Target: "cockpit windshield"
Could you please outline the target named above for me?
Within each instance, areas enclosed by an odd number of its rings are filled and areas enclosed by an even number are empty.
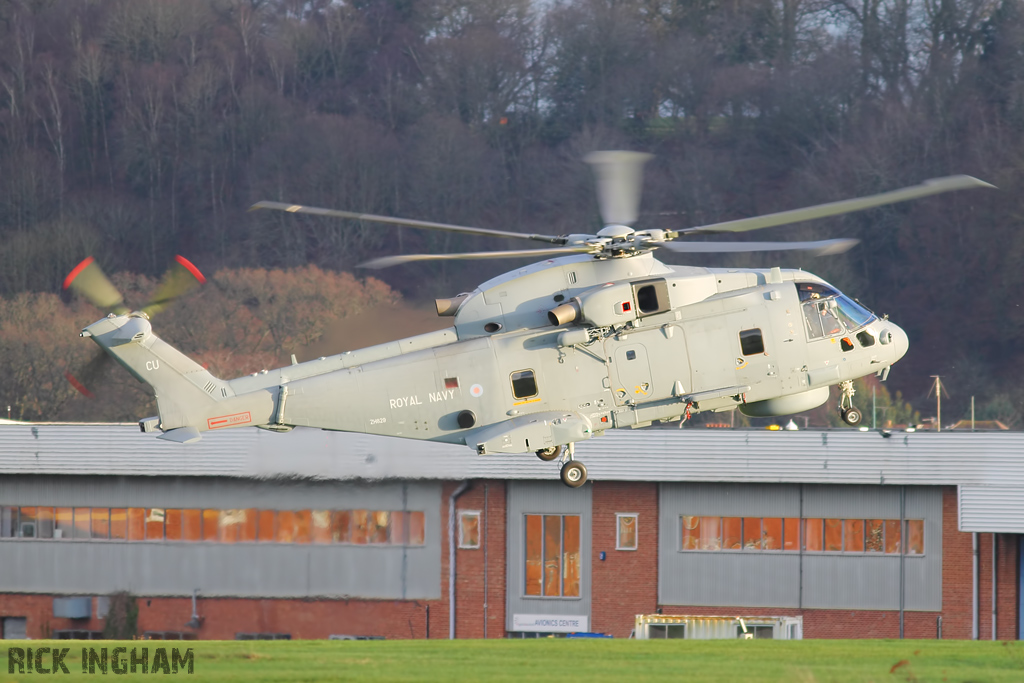
[[[796,285],[804,314],[808,339],[814,339],[835,336],[856,331],[870,322],[875,316],[870,310],[829,286],[814,282],[803,282]]]

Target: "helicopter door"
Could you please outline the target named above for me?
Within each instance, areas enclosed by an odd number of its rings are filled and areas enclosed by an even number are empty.
[[[647,349],[644,345],[636,343],[616,345],[611,355],[613,391],[617,405],[642,402],[651,398],[654,394],[654,389],[651,368]]]

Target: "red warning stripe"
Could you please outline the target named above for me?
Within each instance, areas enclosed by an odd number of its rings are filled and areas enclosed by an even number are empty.
[[[200,284],[206,283],[206,279],[196,266],[187,259],[180,255],[175,255],[175,261],[187,269]]]
[[[63,283],[63,289],[68,289],[77,276],[94,261],[94,257],[90,256],[86,258],[73,269],[65,279]]]

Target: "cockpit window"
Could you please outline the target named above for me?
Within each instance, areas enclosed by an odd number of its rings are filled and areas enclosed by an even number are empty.
[[[809,339],[831,337],[848,332],[855,332],[875,318],[874,314],[863,306],[832,288],[818,283],[796,283],[805,319],[807,333]]]
[[[847,326],[850,331],[854,331],[865,325],[875,317],[873,313],[857,302],[856,302],[844,295],[839,295],[836,299],[836,306],[841,318]]]
[[[796,284],[800,301],[803,302],[810,300],[819,300],[838,295],[840,293],[829,286],[814,282],[801,282]]]

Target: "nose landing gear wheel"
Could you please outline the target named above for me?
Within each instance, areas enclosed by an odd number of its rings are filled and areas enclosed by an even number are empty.
[[[561,480],[565,485],[573,488],[577,488],[583,485],[587,480],[587,471],[584,465],[577,461],[568,461],[562,466],[560,474]]]
[[[842,410],[841,417],[845,423],[851,426],[856,426],[862,421],[862,415],[858,408],[852,407]]]
[[[562,450],[562,446],[558,446],[536,451],[536,454],[539,459],[546,462],[552,461],[558,458],[561,454]]]

